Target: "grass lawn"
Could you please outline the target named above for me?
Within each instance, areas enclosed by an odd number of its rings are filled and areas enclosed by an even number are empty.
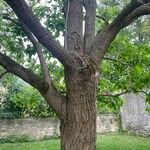
[[[106,134],[108,135],[104,135],[98,136],[97,141],[97,150],[150,150],[150,138],[145,138],[133,136],[125,135],[120,135]],[[23,143],[18,143],[12,144],[10,143],[0,144],[0,150],[59,150],[59,140],[50,140],[46,141],[31,142]]]

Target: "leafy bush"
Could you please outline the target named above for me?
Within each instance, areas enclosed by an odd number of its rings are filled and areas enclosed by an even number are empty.
[[[42,117],[55,116],[55,114],[46,102],[42,97],[39,92],[32,87],[27,84],[21,80],[19,79],[14,79],[14,80],[11,85],[10,84],[7,92],[5,95],[5,99],[3,100],[2,105],[0,108],[0,117],[3,118],[18,118],[32,116]]]

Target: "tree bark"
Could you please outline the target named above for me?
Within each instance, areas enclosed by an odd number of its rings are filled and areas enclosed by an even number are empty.
[[[96,88],[97,82],[98,72],[94,65],[89,63],[89,66],[87,63],[87,67],[80,70],[70,70],[66,69],[65,71],[67,91],[68,95],[67,94],[66,107],[66,116],[64,120],[61,120],[61,129],[60,127],[61,135],[61,150],[95,150],[96,148]]]
[[[96,0],[84,0],[83,3],[84,7],[86,11],[85,18],[85,27],[84,40],[84,44],[83,46],[86,54],[88,54],[90,51],[90,47],[93,39],[95,35],[95,24],[96,8]]]
[[[76,0],[73,1],[69,0],[68,0],[67,5],[66,14],[65,37],[65,50],[72,52],[76,51],[77,52],[81,52],[79,53],[83,52],[82,41],[83,28],[82,30],[83,23],[83,12],[82,3],[80,1]]]
[[[90,0],[66,0],[66,4],[67,9],[65,13],[66,18],[65,43],[65,48],[62,47],[52,36],[40,23],[38,19],[33,13],[30,7],[26,4],[25,0],[4,0],[14,11],[18,17],[20,21],[22,21],[34,35],[39,42],[50,51],[52,55],[56,58],[64,65],[65,69],[65,75],[67,91],[67,98],[64,100],[53,86],[45,86],[41,80],[39,83],[39,78],[32,73],[3,54],[0,53],[0,64],[8,71],[20,77],[34,87],[41,91],[42,96],[47,100],[49,104],[54,110],[58,115],[61,121],[61,125],[60,129],[61,133],[61,150],[96,150],[96,91],[97,81],[99,74],[97,65],[101,62],[109,46],[115,38],[119,31],[137,18],[142,15],[149,14],[150,10],[149,0],[141,0],[143,1],[132,0],[118,15],[111,24],[106,27],[102,32],[98,32],[95,37],[95,8],[96,2],[97,1],[93,0],[93,4]],[[83,36],[83,5],[86,11],[85,22],[85,33]]]

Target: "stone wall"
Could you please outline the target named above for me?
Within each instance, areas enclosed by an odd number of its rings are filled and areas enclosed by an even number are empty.
[[[59,135],[59,120],[56,118],[25,118],[23,119],[0,119],[0,138],[3,138],[12,135],[20,136],[24,135],[28,135],[31,138],[35,139],[39,139],[47,136],[48,137],[52,136]],[[150,136],[150,113],[146,112],[146,105],[145,100],[141,96],[137,96],[133,94],[128,94],[124,96],[125,102],[122,108],[121,109],[121,118],[122,126],[123,130],[138,134],[149,136]],[[118,121],[119,121],[118,117],[114,114],[101,114],[97,116],[97,133],[115,132],[118,131],[119,127]]]
[[[150,112],[149,114],[146,110],[146,105],[143,94],[139,96],[132,94],[126,94],[126,95],[122,97],[125,99],[123,107],[122,106],[121,110],[122,126],[123,130],[137,134],[143,135],[150,136]]]
[[[13,135],[20,136],[25,135],[29,136],[29,137],[34,139],[38,139],[42,138],[46,136],[52,136],[59,133],[59,123],[58,119],[54,118],[26,118],[22,119],[0,119],[0,138],[4,138]]]
[[[0,138],[4,138],[13,135],[19,136],[26,135],[33,139],[39,139],[44,137],[47,136],[59,135],[59,120],[56,118],[26,118],[22,119],[0,119]],[[98,115],[97,120],[97,133],[114,132],[118,131],[117,117],[115,115],[111,114],[107,114],[105,115]]]
[[[104,133],[113,132],[117,132],[119,130],[119,126],[118,121],[119,120],[117,115],[113,114],[100,114],[102,115],[98,115],[97,118],[97,133]]]

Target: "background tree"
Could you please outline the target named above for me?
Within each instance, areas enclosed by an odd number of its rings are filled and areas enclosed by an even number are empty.
[[[4,18],[12,21],[17,28],[21,28],[23,32],[18,34],[25,34],[33,45],[33,47],[25,45],[24,42],[25,38],[21,38],[16,36],[14,45],[14,38],[12,38],[12,43],[9,43],[12,47],[7,47],[5,42],[7,40],[8,35],[4,33],[4,39],[6,36],[6,40],[2,40],[2,44],[0,56],[0,63],[7,71],[12,73],[21,78],[39,91],[56,113],[60,119],[61,125],[60,129],[61,131],[61,149],[64,150],[76,150],[74,149],[83,150],[95,150],[96,132],[96,89],[99,77],[99,64],[101,64],[106,52],[120,30],[127,26],[140,16],[150,14],[150,7],[149,0],[143,0],[141,1],[133,0],[123,8],[120,13],[116,12],[116,17],[109,22],[105,22],[106,24],[104,28],[99,30],[95,36],[96,1],[84,0],[71,0],[65,1],[63,9],[65,20],[65,29],[63,33],[65,38],[64,47],[59,44],[54,38],[48,29],[44,28],[33,13],[31,9],[24,0],[4,0],[13,10],[17,16],[18,20],[10,18],[5,14]],[[49,74],[49,70],[46,63],[49,57],[43,55],[45,50],[42,46],[46,48],[51,53],[53,57],[57,58],[64,67],[66,94],[58,92],[58,89],[53,82],[53,76]],[[23,55],[27,48],[30,59],[32,53],[37,52],[40,62],[42,70],[42,75],[37,73],[34,69],[30,70],[22,66],[27,66],[27,64],[23,61],[25,57]],[[60,28],[52,25],[51,20],[46,19],[46,23],[52,26],[54,30],[57,34]],[[22,51],[24,52],[19,55],[15,55],[15,51],[13,51],[12,60],[9,55],[12,48],[19,51],[16,54]],[[29,61],[28,63],[32,69],[36,61]],[[29,3],[34,11],[35,3]],[[52,4],[60,4],[61,1],[55,1],[57,2]],[[84,29],[84,33],[83,30],[83,22],[85,22]],[[14,33],[18,31],[15,27]],[[6,23],[5,26],[0,26],[6,29]],[[56,7],[55,12],[59,12]],[[37,10],[41,16],[41,11]],[[16,62],[18,57],[19,57],[18,63]],[[83,7],[85,8],[85,12],[83,11]],[[63,20],[62,22],[62,28],[63,26]],[[13,35],[9,36],[14,37]]]

